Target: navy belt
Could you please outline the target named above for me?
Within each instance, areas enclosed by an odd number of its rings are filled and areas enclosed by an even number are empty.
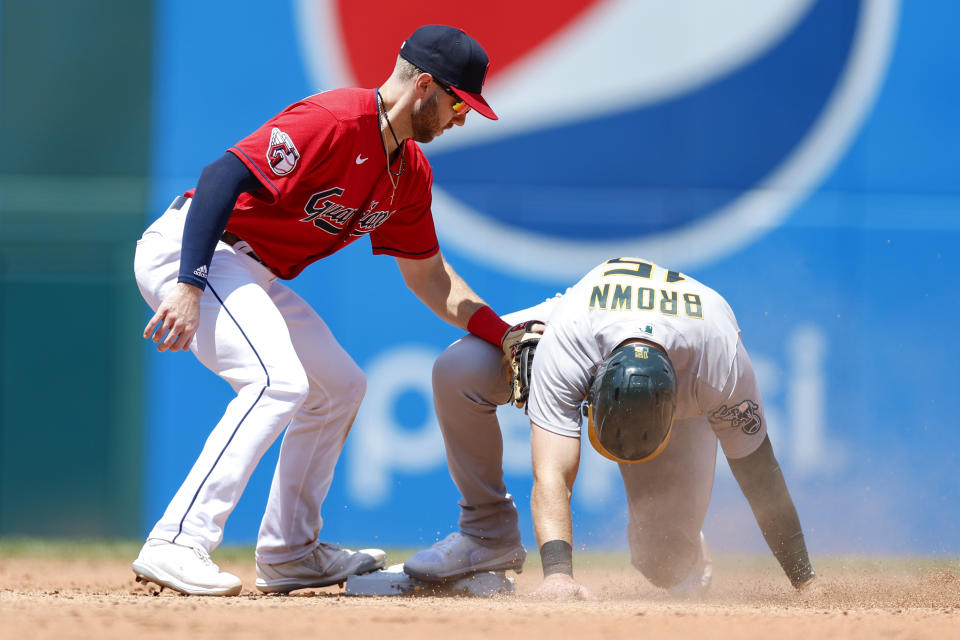
[[[232,232],[224,231],[220,240],[231,246],[234,246],[242,242],[246,244],[244,240]],[[239,251],[247,255],[261,264],[267,267],[266,263],[247,245]]]

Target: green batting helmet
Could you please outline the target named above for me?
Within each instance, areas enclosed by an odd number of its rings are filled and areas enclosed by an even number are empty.
[[[660,454],[667,446],[672,428],[677,400],[675,369],[666,353],[654,346],[634,343],[616,348],[600,365],[596,373],[587,398],[587,410],[590,442],[601,455],[618,462],[637,463],[649,460]]]

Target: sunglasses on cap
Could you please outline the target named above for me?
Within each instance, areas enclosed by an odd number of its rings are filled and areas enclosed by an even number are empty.
[[[453,98],[454,98],[455,102],[452,106],[453,109],[458,115],[465,114],[470,111],[471,107],[459,96],[453,91],[451,87],[434,78],[434,82],[445,92]]]

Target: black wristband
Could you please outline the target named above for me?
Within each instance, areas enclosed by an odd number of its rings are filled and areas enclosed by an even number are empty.
[[[564,540],[552,540],[543,544],[540,548],[540,553],[544,578],[552,574],[562,573],[573,577],[572,562],[572,546]]]

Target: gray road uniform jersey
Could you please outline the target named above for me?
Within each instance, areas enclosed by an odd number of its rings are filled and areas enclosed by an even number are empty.
[[[670,443],[658,457],[640,464],[619,464],[629,505],[628,536],[633,564],[658,587],[679,584],[700,561],[700,533],[713,487],[718,437],[728,458],[748,456],[763,442],[766,430],[762,401],[734,314],[718,293],[687,276],[636,258],[617,258],[598,266],[562,295],[504,317],[509,323],[538,318],[549,324],[535,355],[529,407],[530,420],[544,429],[569,437],[580,437],[581,405],[598,364],[626,338],[646,338],[664,347],[678,374],[679,403]],[[449,347],[436,361],[433,378],[435,406],[445,443],[450,474],[462,495],[459,530],[491,545],[520,541],[516,507],[503,481],[501,433],[495,408],[509,401],[510,391],[500,351],[475,336],[466,336]]]
[[[735,365],[741,351],[740,332],[734,314],[725,300],[712,289],[687,276],[635,258],[617,258],[595,268],[562,296],[551,313],[549,327],[537,348],[528,412],[533,423],[556,434],[580,437],[581,407],[598,365],[620,344],[629,338],[643,338],[661,345],[667,353],[676,369],[678,402],[675,416],[678,423],[702,416],[712,416],[711,424],[728,458],[740,458],[754,451],[763,441],[765,430],[752,370]]]

